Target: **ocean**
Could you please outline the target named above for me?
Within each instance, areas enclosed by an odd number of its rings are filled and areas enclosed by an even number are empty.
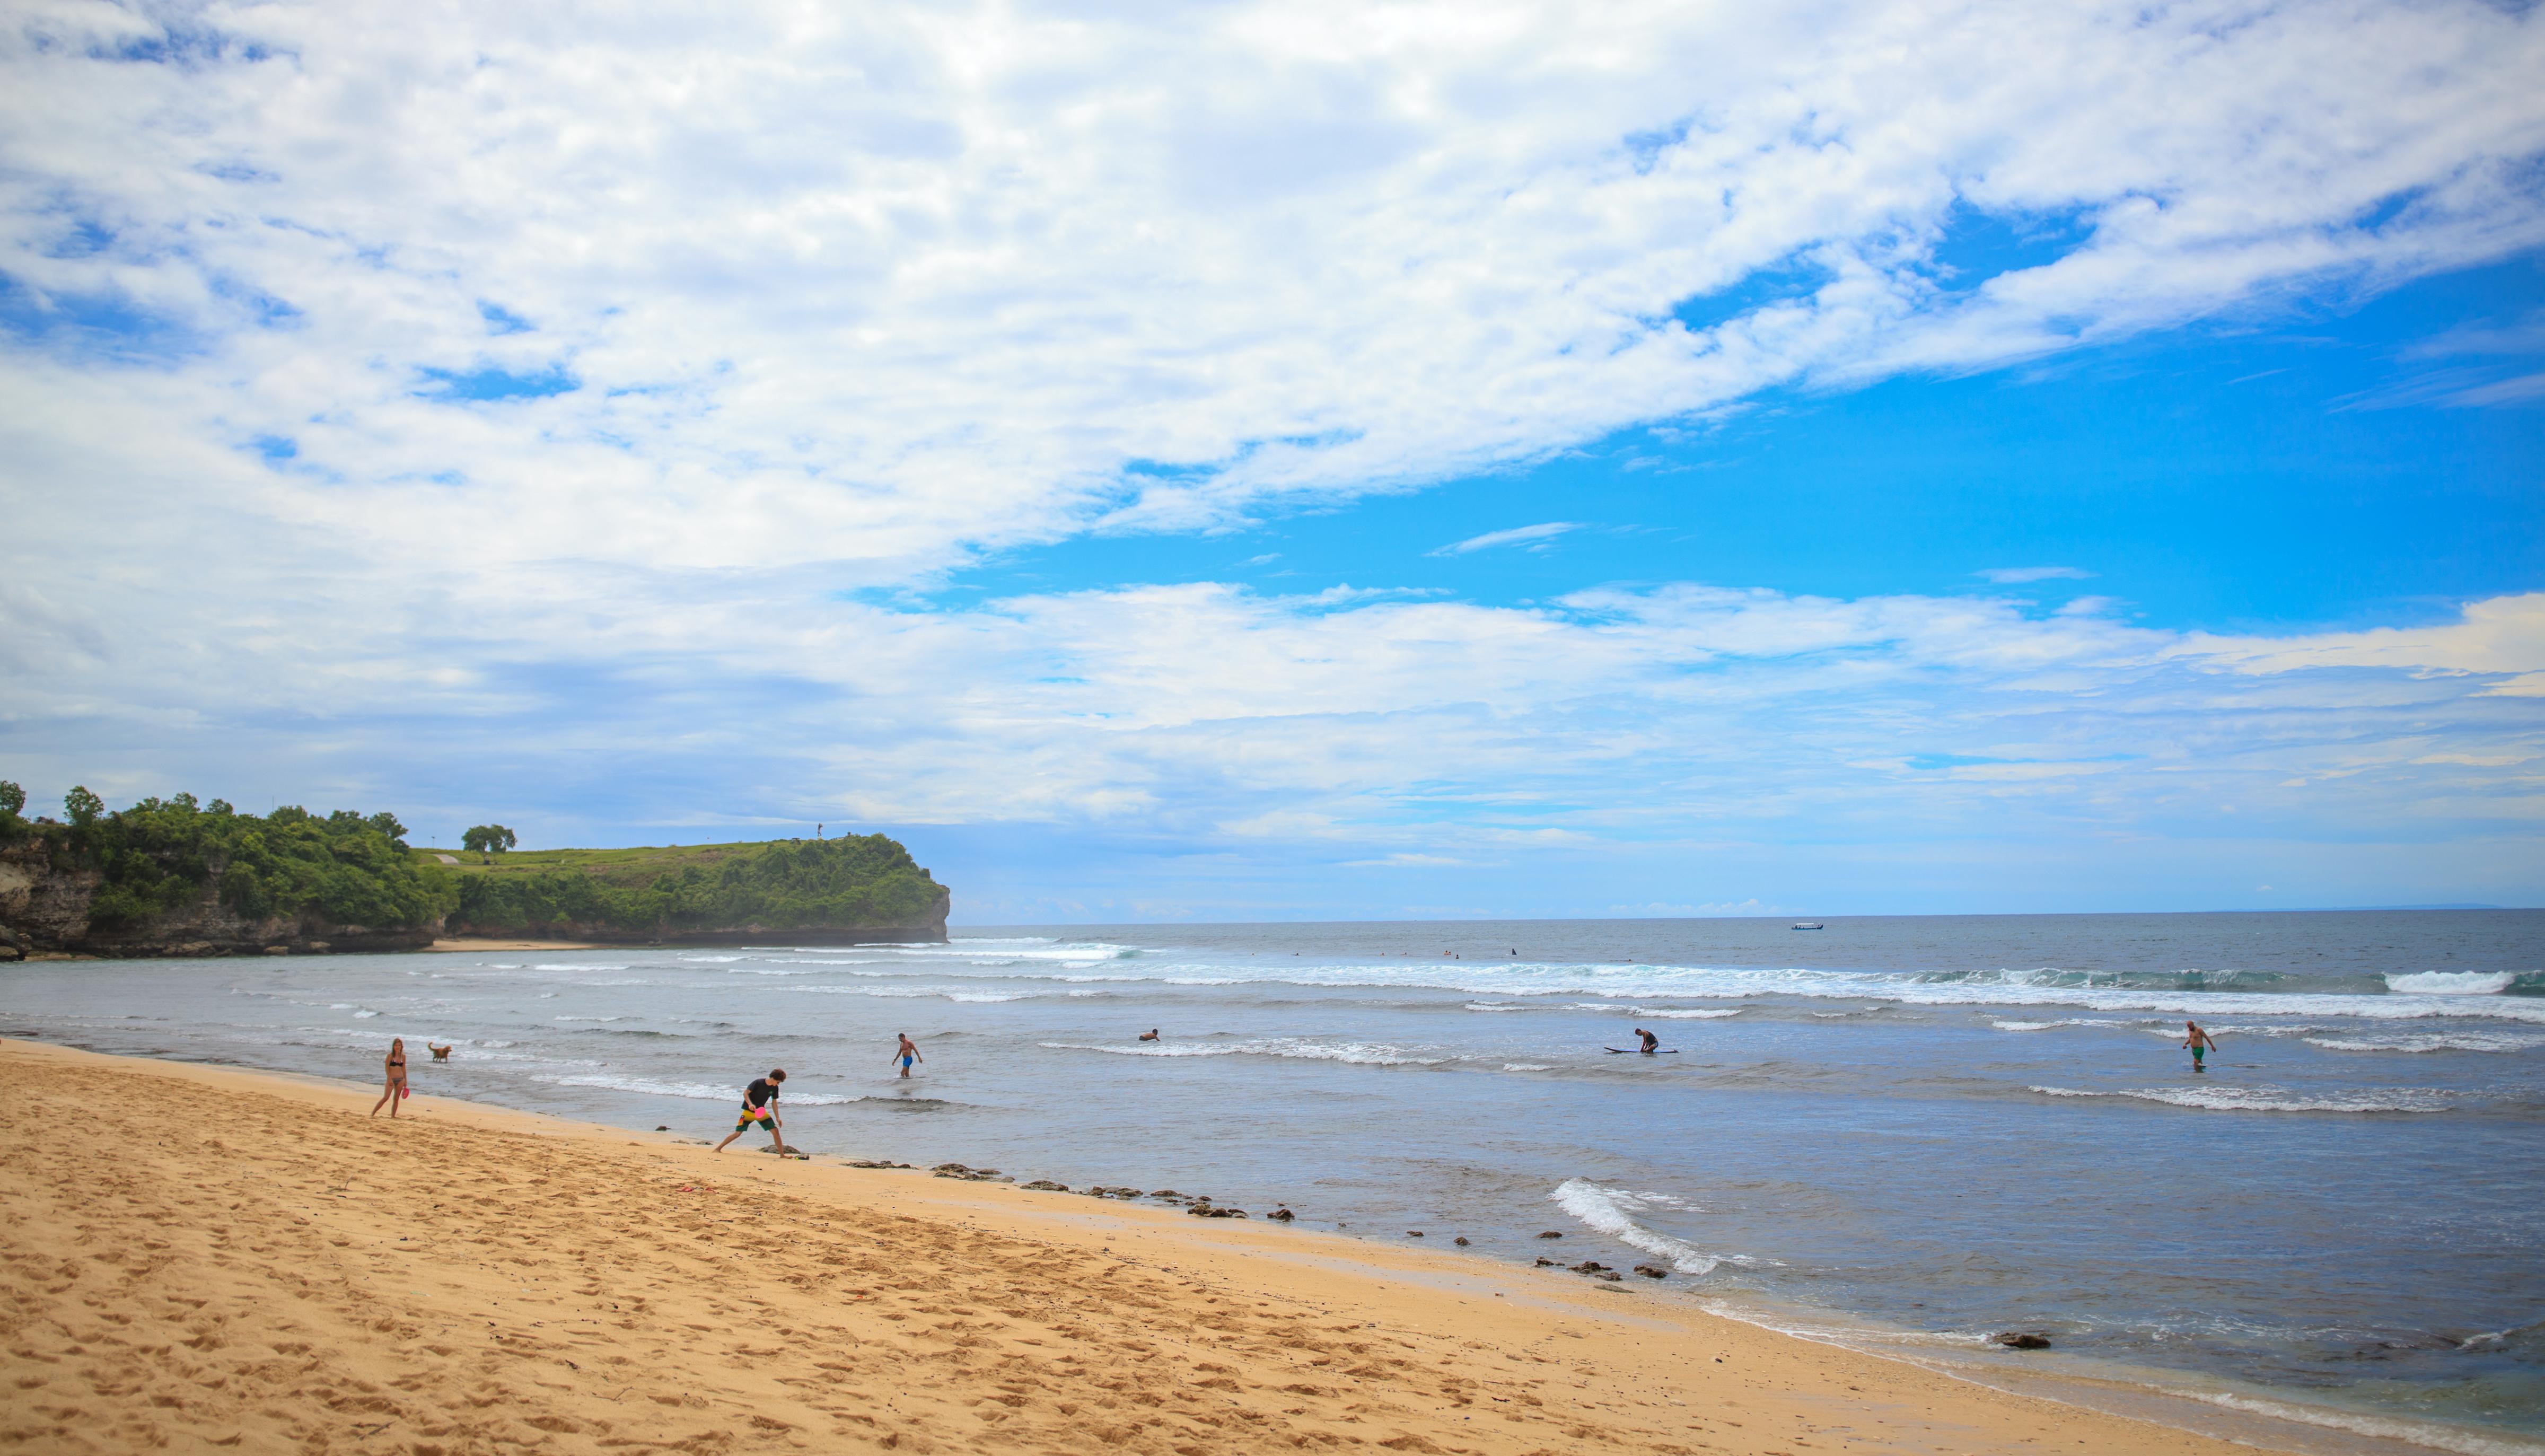
[[[722,1137],[746,1080],[783,1065],[788,1141],[817,1154],[995,1168],[1018,1178],[1178,1190],[1333,1232],[1526,1263],[1549,1254],[1665,1270],[1655,1291],[1780,1327],[1973,1370],[2080,1375],[2467,1453],[2537,1450],[2545,1436],[2545,911],[2430,911],[1836,919],[1811,931],[1765,920],[965,928],[946,945],[818,945],[37,964],[0,968],[0,1032],[98,1049],[372,1081],[390,1036],[406,1037],[418,1091],[621,1125]],[[2197,1076],[2180,1044],[2185,1017],[2201,1020],[2222,1048]],[[2010,1330],[2047,1334],[2052,1350],[2018,1355],[1988,1342]],[[927,1058],[908,1083],[889,1064],[902,1030]],[[1657,1031],[1665,1055],[1636,1055],[1636,1027]]]

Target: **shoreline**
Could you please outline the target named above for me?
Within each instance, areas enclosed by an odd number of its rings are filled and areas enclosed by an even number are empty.
[[[654,1440],[706,1424],[751,1449],[875,1442],[911,1419],[916,1449],[1221,1449],[1588,1450],[1621,1436],[1661,1450],[1908,1449],[2183,1452],[2221,1435],[2272,1449],[2333,1452],[2427,1449],[2204,1410],[2203,1434],[1981,1383],[1987,1377],[1786,1334],[1699,1308],[1695,1300],[1502,1263],[1062,1193],[744,1152],[466,1101],[417,1096],[398,1120],[364,1117],[377,1091],[309,1077],[99,1054],[0,1039],[8,1258],[97,1266],[48,1298],[12,1278],[21,1324],[59,1327],[0,1358],[7,1378],[47,1380],[25,1410],[48,1417],[63,1365],[108,1361],[181,1404],[115,1403],[116,1438],[61,1416],[63,1449],[116,1449],[180,1432],[270,1448],[386,1418],[398,1449],[578,1430]],[[193,1352],[215,1303],[214,1335],[269,1364],[286,1344],[299,1372],[281,1380]],[[349,1425],[317,1389],[368,1388],[374,1414]],[[505,1401],[480,1408],[464,1390],[498,1380]]]

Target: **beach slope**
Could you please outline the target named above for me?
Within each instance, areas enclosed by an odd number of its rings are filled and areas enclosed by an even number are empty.
[[[2213,1444],[2180,1431],[1965,1384],[1934,1372],[1708,1317],[1681,1301],[1439,1254],[825,1161],[799,1163],[457,1102],[416,1097],[397,1121],[364,1115],[375,1093],[334,1083],[97,1055],[8,1040],[0,1054],[0,1446],[46,1451],[624,1451],[1205,1452],[1384,1450],[1404,1452],[1816,1451],[2187,1453]]]

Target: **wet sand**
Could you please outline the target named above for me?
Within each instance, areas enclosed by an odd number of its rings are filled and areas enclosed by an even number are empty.
[[[198,1449],[454,1453],[529,1450],[1135,1452],[1177,1456],[1232,1451],[1810,1453],[1815,1451],[2192,1453],[2215,1441],[1708,1316],[1654,1290],[1244,1222],[900,1172],[775,1159],[740,1142],[722,1156],[675,1139],[417,1096],[398,1119],[366,1117],[376,1088],[0,1042],[0,1446],[72,1453]]]

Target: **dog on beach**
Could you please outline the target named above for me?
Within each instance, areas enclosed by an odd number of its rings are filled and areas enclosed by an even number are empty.
[[[428,1048],[435,1062],[447,1062],[452,1049],[451,1045],[435,1045],[428,1042]]]

